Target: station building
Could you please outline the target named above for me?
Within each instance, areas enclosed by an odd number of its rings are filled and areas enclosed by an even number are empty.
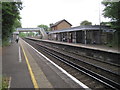
[[[65,20],[62,20],[56,23],[54,24],[56,25],[52,25],[52,31],[50,31],[48,35],[48,39],[51,40],[66,42],[73,43],[91,44],[106,44],[110,42],[112,39],[113,41],[113,35],[115,31],[116,30],[109,28],[111,27],[106,26],[94,25],[87,25],[74,27],[70,27],[72,26],[69,22]],[[64,25],[63,28],[58,28],[63,26],[61,25]],[[64,24],[65,23],[67,24]]]
[[[70,24],[67,20],[63,19],[64,20],[61,20],[55,23],[56,24],[51,24],[50,27],[52,31],[54,30],[58,30],[62,29],[71,28],[72,24]]]

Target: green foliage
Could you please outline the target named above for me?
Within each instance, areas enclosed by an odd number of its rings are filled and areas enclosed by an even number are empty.
[[[112,19],[113,20],[118,20],[116,21],[120,20],[120,16],[119,18],[120,12],[119,14],[120,8],[120,2],[102,2],[102,3],[106,8],[104,10],[103,16],[104,14],[104,16]]]
[[[17,28],[21,28],[22,26],[21,27],[21,23],[18,19],[16,20],[15,20],[14,24],[15,22],[14,27]]]
[[[34,36],[34,33],[33,32],[29,32],[28,35],[29,36]]]
[[[111,22],[101,22],[100,24],[104,26],[111,26]]]
[[[104,17],[107,17],[111,19],[111,26],[114,28],[120,28],[120,2],[104,2],[104,0],[103,0],[102,4],[105,6],[105,10],[104,8],[103,13]]]
[[[85,20],[81,22],[80,25],[92,25],[92,23],[86,20]]]
[[[22,37],[26,37],[27,35],[27,34],[22,32],[18,34],[20,35],[18,36]]]
[[[19,35],[21,37],[34,36],[36,34],[33,32],[27,32],[29,33],[20,32]]]
[[[3,40],[2,45],[3,46],[9,46],[10,44],[9,40]]]
[[[2,40],[4,41],[8,40],[8,39],[12,33],[15,29],[16,28],[21,26],[20,23],[19,19],[20,20],[21,19],[19,15],[20,15],[19,9],[20,10],[22,10],[22,3],[18,2],[3,2],[2,5]]]
[[[2,3],[0,1],[0,25],[2,21],[2,13],[1,15],[2,9]]]
[[[3,77],[2,80],[2,89],[0,90],[8,90],[9,82],[9,78],[7,77]]]
[[[39,27],[40,27],[44,29],[45,31],[49,31],[51,29],[46,25],[42,24],[40,25],[36,26]]]
[[[111,22],[111,27],[117,30],[116,31],[114,34],[114,38],[113,43],[112,41],[113,46],[117,46],[120,47],[120,1],[118,2],[104,2],[104,0],[103,0],[102,4],[106,7],[105,8],[103,13],[104,17],[110,18],[111,19],[110,24]]]

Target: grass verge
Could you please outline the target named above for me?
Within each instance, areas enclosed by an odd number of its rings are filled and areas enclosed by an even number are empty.
[[[11,45],[10,44],[10,42],[8,41],[3,41],[2,43],[2,47],[7,46]]]
[[[3,77],[2,80],[2,89],[0,90],[8,90],[10,79],[10,77]]]

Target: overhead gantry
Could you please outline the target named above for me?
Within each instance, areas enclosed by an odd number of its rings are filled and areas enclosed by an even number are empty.
[[[17,32],[41,32],[43,39],[48,39],[48,36],[46,32],[43,28],[17,28],[17,30],[16,28]]]

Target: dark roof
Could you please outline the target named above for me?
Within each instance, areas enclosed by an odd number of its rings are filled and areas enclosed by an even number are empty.
[[[93,25],[82,25],[84,26],[79,26],[65,29],[58,30],[50,31],[49,34],[55,33],[66,32],[76,31],[85,30],[100,30],[101,27],[101,30],[108,31],[113,31],[114,33],[115,29],[111,29],[111,28],[107,26]]]
[[[66,22],[71,26],[73,25],[71,24],[66,20],[65,19],[61,20],[50,26],[52,27],[56,26],[62,22],[65,21]]]

